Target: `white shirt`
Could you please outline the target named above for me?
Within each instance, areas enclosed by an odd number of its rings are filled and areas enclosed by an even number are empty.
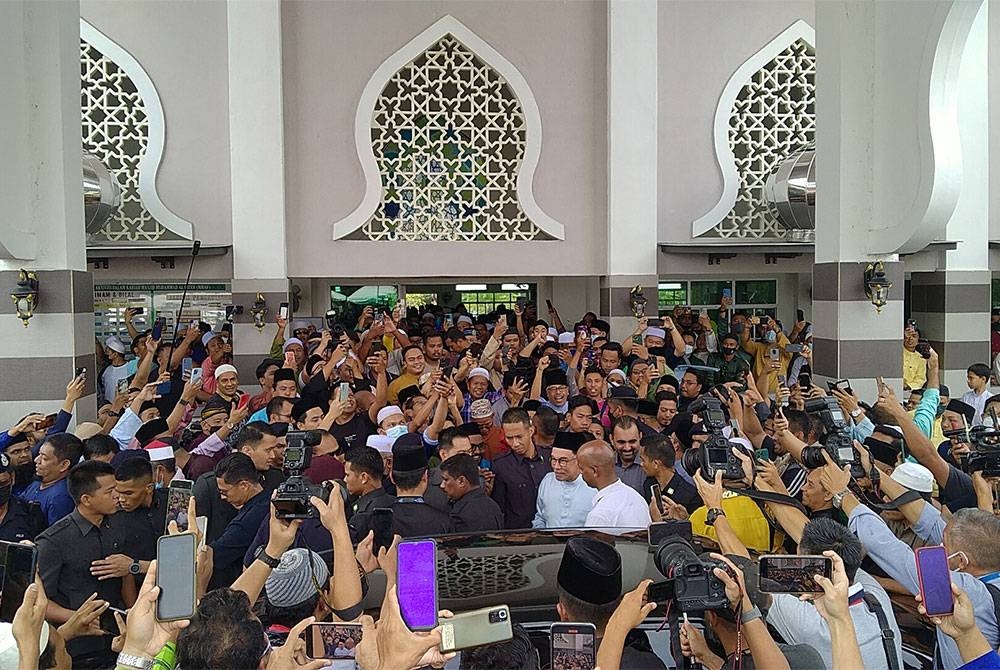
[[[130,376],[128,363],[124,363],[119,366],[109,365],[104,371],[102,375],[103,395],[105,402],[109,403],[113,402],[117,394],[117,384],[119,380],[128,378]]]
[[[975,408],[975,414],[971,425],[981,425],[984,420],[983,414],[986,402],[991,396],[988,386],[979,395],[972,391],[968,391],[961,396],[961,401]]]
[[[532,528],[583,528],[588,515],[592,509],[594,497],[598,492],[586,484],[581,475],[572,481],[559,481],[551,471],[540,481],[536,503],[536,514],[532,523]]]
[[[652,523],[648,506],[643,497],[634,489],[619,480],[615,482],[599,490],[593,499],[593,506],[585,521],[586,528],[616,529],[620,532],[607,531],[616,534],[631,530],[647,528]]]

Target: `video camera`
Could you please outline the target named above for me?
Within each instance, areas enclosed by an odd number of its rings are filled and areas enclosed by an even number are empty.
[[[964,442],[968,442],[972,448],[969,454],[960,457],[960,468],[967,473],[982,472],[984,477],[1000,477],[1000,429],[983,424],[972,427],[943,431],[943,435],[948,438],[958,437]]]
[[[287,445],[284,456],[284,470],[289,478],[277,488],[275,497],[272,501],[276,511],[276,517],[285,520],[318,518],[318,511],[310,502],[310,498],[316,496],[328,504],[332,486],[325,484],[313,484],[310,479],[302,474],[311,462],[312,449],[321,442],[321,431],[293,431],[286,434]]]
[[[693,447],[685,451],[682,456],[682,463],[685,470],[692,475],[700,468],[704,477],[709,481],[714,481],[716,471],[722,471],[724,480],[741,480],[745,477],[742,464],[732,452],[733,443],[724,436],[723,430],[727,425],[721,403],[716,397],[704,396],[697,399],[691,404],[689,411],[699,416],[708,433],[708,439],[698,447]]]
[[[654,564],[659,572],[667,579],[663,582],[652,584],[649,588],[649,598],[659,603],[672,600],[682,612],[703,611],[729,608],[729,602],[725,592],[725,585],[712,571],[717,567],[731,572],[724,562],[696,554],[694,546],[682,537],[676,535],[667,537],[660,542],[653,555]]]
[[[851,477],[858,479],[868,476],[860,461],[859,455],[853,444],[853,440],[847,429],[847,423],[836,399],[832,397],[824,397],[807,399],[805,403],[805,411],[810,414],[817,414],[825,429],[825,436],[821,447],[812,446],[803,448],[801,456],[802,464],[808,469],[813,469],[827,465],[823,455],[824,449],[838,466],[851,465]]]

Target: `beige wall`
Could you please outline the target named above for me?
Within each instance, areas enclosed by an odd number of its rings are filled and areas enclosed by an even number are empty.
[[[298,276],[510,276],[532,267],[534,274],[571,275],[601,274],[606,264],[606,5],[602,2],[569,1],[565,2],[317,2],[291,1],[283,3],[283,26],[287,237],[289,275]],[[534,182],[536,200],[545,212],[566,226],[566,241],[493,243],[421,243],[332,241],[332,224],[352,211],[363,198],[365,187],[354,143],[354,119],[358,98],[375,69],[389,56],[447,13],[452,15],[494,47],[520,71],[532,89],[540,110],[543,136],[541,156]]]
[[[799,18],[814,26],[814,3],[810,0],[758,0],[743,2],[720,0],[672,0],[659,3],[659,124],[661,140],[659,144],[658,240],[677,242],[691,239],[691,223],[715,206],[722,192],[722,175],[716,159],[713,136],[714,118],[720,95],[728,80],[743,62]]]
[[[158,192],[165,205],[179,216],[193,223],[196,237],[206,245],[229,245],[232,241],[229,154],[227,19],[225,2],[185,2],[174,0],[135,2],[100,0],[80,0],[81,16],[135,57],[150,77],[161,99],[166,123],[166,145],[157,179]]]

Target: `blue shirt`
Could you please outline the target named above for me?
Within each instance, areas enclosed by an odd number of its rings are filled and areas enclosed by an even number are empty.
[[[580,474],[574,481],[558,481],[551,471],[544,477],[539,485],[536,503],[536,513],[532,522],[532,528],[584,528],[587,515],[591,511],[596,490],[587,485]]]
[[[222,535],[212,542],[214,568],[212,584],[230,585],[242,573],[242,559],[253,541],[263,521],[269,515],[270,491],[263,490],[242,506],[226,527]]]
[[[20,496],[25,501],[34,501],[39,503],[49,525],[53,524],[74,510],[75,506],[68,492],[67,482],[65,478],[55,483],[50,485],[43,489],[40,480],[32,481]]]
[[[258,422],[269,423],[267,415],[267,410],[266,405],[265,407],[252,414],[247,422]]]
[[[959,670],[1000,670],[1000,655],[995,651],[992,650],[979,657],[970,661],[961,667]]]

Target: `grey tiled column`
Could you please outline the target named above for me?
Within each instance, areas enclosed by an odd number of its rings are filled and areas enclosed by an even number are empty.
[[[234,279],[232,283],[232,294],[233,304],[243,306],[243,314],[235,317],[233,329],[234,347],[233,361],[238,371],[241,386],[249,387],[256,386],[255,369],[268,354],[277,329],[275,322],[281,302],[289,302],[287,279]],[[265,319],[265,327],[259,331],[254,325],[250,310],[255,301],[258,291],[265,298],[267,312]],[[290,332],[286,332],[285,336],[290,336]]]
[[[984,270],[947,270],[927,273],[913,273],[911,285],[911,318],[917,321],[922,337],[928,339],[939,354],[944,383],[948,384],[953,395],[959,395],[966,390],[966,368],[973,363],[990,363],[990,314],[991,272]]]
[[[96,382],[93,295],[93,279],[89,272],[65,270],[37,271],[39,283],[39,304],[26,329],[22,324],[7,294],[17,283],[18,273],[14,271],[0,271],[0,291],[4,293],[0,308],[0,427],[6,428],[30,412],[54,413],[62,406],[66,387],[78,368],[85,367],[87,371],[87,385],[84,397],[78,401],[75,414],[77,420],[92,420],[96,415]]]
[[[858,381],[852,385],[865,400],[871,400],[875,391],[874,378],[881,375],[897,392],[901,392],[903,305],[904,282],[902,262],[884,262],[886,274],[893,283],[888,302],[878,313],[864,293],[864,262],[815,263],[813,276],[814,374],[827,379],[845,378]]]
[[[647,301],[645,313],[652,320],[657,317],[658,309],[657,277],[653,275],[618,275],[601,277],[600,302],[600,316],[609,321],[612,329],[611,338],[619,342],[633,333],[636,326],[636,320],[629,303],[630,290],[637,285],[641,286]]]

